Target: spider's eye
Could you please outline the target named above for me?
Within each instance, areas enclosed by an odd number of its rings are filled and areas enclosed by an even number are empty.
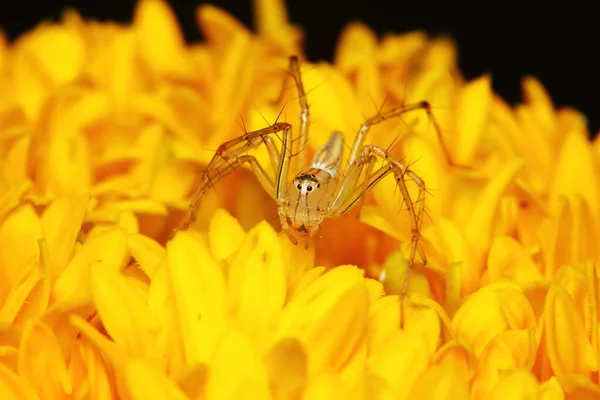
[[[320,183],[317,183],[317,188],[320,188]]]
[[[296,186],[298,190],[301,190],[302,188],[301,184],[297,184],[297,186]]]
[[[312,191],[313,187],[312,189],[312,186],[308,186],[307,189],[307,191]]]

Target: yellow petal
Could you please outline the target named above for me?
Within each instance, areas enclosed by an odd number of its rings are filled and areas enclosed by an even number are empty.
[[[538,398],[540,392],[538,383],[535,377],[528,370],[522,369],[514,369],[501,377],[500,381],[498,382],[489,398],[494,400],[509,399],[519,399]]]
[[[354,266],[341,266],[331,270],[320,277],[307,287],[288,303],[282,312],[276,337],[298,337],[310,352],[309,377],[324,369],[338,370],[350,357],[362,335],[365,327],[367,316],[367,291],[364,283],[363,272]]]
[[[134,17],[134,28],[136,33],[138,48],[144,61],[157,73],[187,77],[190,72],[190,66],[185,46],[184,40],[175,17],[168,4],[161,0],[143,0],[138,3]]]
[[[175,236],[167,245],[167,256],[170,284],[174,299],[175,307],[187,362],[191,364],[206,362],[212,354],[215,345],[225,332],[227,325],[226,312],[228,308],[227,287],[220,267],[209,254],[206,244],[188,232],[178,232]],[[200,336],[204,340],[197,340]]]
[[[168,262],[166,256],[159,265],[150,283],[148,290],[148,306],[151,311],[157,318],[160,328],[156,334],[156,339],[158,347],[163,354],[168,355],[166,358],[166,367],[171,372],[171,376],[181,376],[183,381],[188,374],[194,374],[193,369],[201,365],[206,365],[201,363],[187,363],[184,348],[184,334],[189,332],[183,329],[186,325],[180,323],[179,316],[175,300],[175,296],[171,288]]]
[[[8,400],[39,400],[38,396],[27,380],[18,375],[0,362],[0,393],[2,393],[4,398]]]
[[[130,234],[127,239],[127,244],[132,256],[136,260],[140,267],[149,278],[153,278],[154,275],[160,263],[165,256],[165,249],[157,242],[151,238],[140,234]]]
[[[238,221],[223,209],[218,209],[213,215],[209,228],[209,243],[212,255],[218,261],[225,259],[235,252],[240,246],[246,234]],[[278,245],[274,243],[270,245]]]
[[[242,334],[235,331],[229,331],[217,345],[210,363],[210,372],[206,390],[206,399],[236,399],[269,398],[269,385],[264,363],[257,351],[252,341]]]
[[[308,365],[308,356],[306,351],[302,345],[297,339],[287,338],[279,341],[270,349],[266,357],[266,366],[270,384],[271,393],[274,399],[282,400],[299,398],[303,391],[307,383]]]
[[[513,160],[505,165],[487,185],[480,194],[476,204],[472,209],[470,219],[464,231],[468,240],[476,249],[480,251],[489,246],[488,242],[492,233],[493,221],[498,209],[499,203],[502,195],[513,180],[516,174],[521,167],[522,163],[518,160]]]
[[[221,9],[210,4],[201,4],[196,11],[196,19],[204,37],[209,41],[218,45],[225,45],[233,40],[234,36],[241,34],[249,34],[248,29],[232,15]]]
[[[84,44],[80,37],[75,33],[64,27],[57,25],[44,24],[32,32],[22,37],[16,44],[13,68],[17,97],[29,119],[36,120],[43,104],[50,91],[56,86],[64,85],[75,80],[80,74],[86,57]]]
[[[178,386],[163,373],[145,362],[137,359],[130,359],[124,367],[124,377],[125,385],[132,399],[143,400],[149,399],[154,399],[158,400],[163,399],[184,400],[188,399]]]
[[[412,388],[407,399],[415,400],[422,399],[432,399],[439,400],[451,398],[454,399],[469,399],[469,389],[468,382],[462,374],[457,370],[455,370],[448,366],[435,365],[430,367],[425,371],[421,375]]]
[[[138,289],[118,271],[97,264],[91,266],[91,286],[94,303],[105,328],[114,341],[129,350],[129,354],[152,360],[160,360],[163,356],[157,352],[155,333],[158,329],[156,319],[150,312],[145,298]]]
[[[452,321],[452,326],[457,336],[459,336],[474,348],[475,352],[479,356],[490,341],[499,334],[509,329],[526,329],[535,327],[535,318],[531,306],[523,294],[512,285],[499,283],[486,285],[468,297],[456,313]]]
[[[347,399],[351,399],[353,394],[347,386],[339,376],[332,373],[324,373],[315,378],[308,386],[301,400],[316,400],[333,399],[338,400]]]
[[[72,382],[68,373],[58,340],[54,334],[47,326],[37,323],[33,323],[25,328],[19,352],[18,369],[19,374],[29,380],[29,381],[43,397],[56,399],[63,398],[72,393]]]
[[[518,242],[510,237],[506,236],[498,236],[494,238],[488,257],[488,274],[490,282],[506,279],[522,284],[527,284],[543,280],[543,278],[538,268],[530,256]]]
[[[113,387],[106,364],[100,352],[86,340],[78,340],[71,349],[69,364],[69,371],[73,381],[73,393],[75,398],[89,398],[94,400],[109,399],[116,398]]]
[[[25,300],[16,317],[14,323],[19,325],[24,324],[28,321],[39,317],[45,313],[48,307],[50,301],[51,287],[52,283],[50,270],[51,270],[47,245],[44,239],[39,239],[40,255],[40,259],[37,266],[37,270],[39,277],[37,283],[33,288]]]
[[[78,197],[72,204],[65,199],[55,201],[51,206],[47,208],[42,216],[42,223],[47,240],[51,266],[51,273],[54,280],[62,272],[73,255],[75,243],[77,239],[90,199],[90,195],[85,195]]]
[[[372,104],[381,104],[384,100],[384,94],[376,56],[377,46],[377,38],[373,31],[365,24],[356,22],[352,23],[345,27],[338,42],[335,60],[336,65],[345,73],[353,76],[355,90],[361,104],[361,111],[369,113],[377,113]]]
[[[551,98],[538,79],[531,76],[525,76],[522,81],[522,85],[523,97],[525,101],[531,108],[536,117],[537,122],[548,135],[553,139],[556,134],[556,116]]]
[[[583,117],[579,116],[578,121],[565,128],[564,134],[565,138],[561,147],[554,167],[555,173],[550,185],[550,203],[553,209],[557,209],[559,196],[568,196],[579,195],[585,198],[594,218],[598,219],[600,215],[600,187],[595,179],[598,175],[598,169],[591,145],[587,138]]]
[[[114,271],[118,271],[125,267],[130,255],[127,251],[127,241],[125,233],[120,228],[114,228],[93,236],[83,244],[79,250],[57,278],[52,288],[52,297],[54,302],[67,301],[91,301],[90,282],[90,265],[95,264]]]
[[[277,321],[286,298],[286,283],[282,252],[278,245],[277,235],[271,226],[263,221],[247,234],[238,251],[230,261],[228,286],[233,315],[237,318],[240,327],[256,339],[267,339],[266,333],[272,330]]]
[[[24,272],[30,270],[26,267],[39,258],[39,247],[37,242],[42,236],[42,230],[39,218],[31,205],[23,205],[7,216],[0,227],[0,273],[2,277],[0,280],[0,303],[3,303],[7,295],[22,278]]]
[[[469,382],[475,373],[476,367],[476,359],[473,351],[467,344],[455,340],[451,340],[439,348],[432,358],[432,365],[442,365],[446,371],[455,371],[456,375],[462,380]]]
[[[302,39],[302,33],[294,27],[288,24],[288,18],[285,3],[280,0],[254,0],[253,7],[257,30],[259,34],[268,38],[279,44],[283,48],[292,54],[298,54],[297,49]]]
[[[390,335],[380,346],[372,351],[367,361],[366,367],[377,376],[384,379],[394,393],[396,398],[406,398],[411,388],[421,374],[426,368],[430,360],[430,356],[428,347],[421,336],[417,334],[398,330]]]
[[[556,285],[551,285],[546,301],[545,322],[545,332],[547,336],[547,346],[549,359],[553,370],[556,374],[571,373],[587,374],[596,368],[597,361],[587,336],[583,322],[577,310],[573,299],[565,289]]]
[[[565,400],[565,394],[559,382],[556,377],[552,377],[540,385],[540,400]]]
[[[454,151],[454,161],[460,164],[467,164],[472,159],[474,151],[479,143],[480,137],[484,130],[484,126],[487,120],[492,97],[491,84],[491,79],[489,75],[485,75],[465,85],[462,89],[459,96],[458,104],[457,127],[459,135]]]
[[[575,374],[564,374],[557,377],[564,391],[565,396],[564,398],[568,400],[591,400],[600,398],[600,388],[597,384],[593,383],[583,376]]]

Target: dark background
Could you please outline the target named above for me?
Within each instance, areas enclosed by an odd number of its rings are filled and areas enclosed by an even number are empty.
[[[528,73],[537,76],[549,91],[556,105],[568,105],[578,108],[587,116],[592,136],[600,129],[600,116],[597,112],[597,97],[600,92],[600,65],[596,60],[600,51],[600,23],[594,20],[595,13],[591,12],[586,15],[573,16],[568,13],[576,6],[561,9],[560,4],[548,2],[533,15],[512,7],[509,18],[495,14],[480,16],[439,14],[452,3],[445,2],[427,2],[411,3],[407,0],[390,2],[371,0],[353,3],[324,0],[291,0],[287,3],[291,21],[302,26],[306,33],[306,51],[312,61],[322,59],[331,60],[338,36],[344,25],[351,20],[362,20],[379,33],[392,32],[398,33],[416,29],[426,30],[433,34],[443,33],[451,35],[458,42],[460,67],[464,75],[470,79],[489,71],[492,75],[494,90],[511,103],[520,101],[520,79]],[[78,9],[83,16],[100,20],[130,21],[136,1],[126,0],[87,1],[83,0],[49,1],[44,2],[10,1],[0,2],[0,25],[12,40],[44,19],[58,20],[63,9],[69,6]],[[170,4],[175,11],[187,39],[194,42],[200,38],[194,19],[194,12],[200,1],[182,0],[170,0]],[[252,22],[251,1],[215,0],[211,3],[227,10],[249,26]]]

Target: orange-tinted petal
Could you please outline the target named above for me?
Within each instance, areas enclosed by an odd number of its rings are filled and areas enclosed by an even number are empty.
[[[490,399],[498,400],[505,399],[519,399],[538,398],[540,390],[537,380],[528,370],[519,368],[511,371],[502,375],[499,382],[495,387],[491,394]]]
[[[308,357],[307,352],[298,340],[290,338],[284,338],[276,343],[268,352],[265,360],[267,372],[269,379],[271,393],[274,399],[282,400],[299,398],[307,384],[308,364]]]
[[[597,361],[588,338],[580,315],[572,298],[566,290],[559,286],[551,285],[546,301],[545,322],[545,332],[547,336],[547,342],[548,356],[553,370],[556,374],[571,373],[587,374],[597,367]]]
[[[597,183],[598,170],[597,161],[593,154],[592,148],[588,140],[588,134],[583,117],[579,115],[575,121],[563,128],[568,130],[563,134],[565,138],[557,158],[554,162],[554,169],[555,173],[550,185],[550,204],[556,211],[559,196],[568,196],[579,195],[585,198],[594,218],[598,219],[600,215],[600,187]]]
[[[469,389],[468,382],[459,370],[454,369],[450,366],[435,365],[430,367],[421,374],[419,378],[412,387],[408,399],[415,400],[427,398],[436,400],[449,399],[469,399]]]
[[[45,325],[38,323],[32,323],[25,328],[19,352],[18,369],[19,374],[27,379],[42,397],[57,399],[63,398],[72,393],[72,382],[67,370],[66,364],[62,354],[58,340],[54,333]]]
[[[124,380],[124,384],[132,399],[137,400],[149,400],[154,399],[159,400],[163,399],[184,400],[188,399],[178,386],[163,373],[144,361],[136,359],[132,359],[127,362],[123,368]]]
[[[488,261],[488,275],[490,282],[494,282],[504,279],[508,279],[521,284],[526,284],[543,280],[541,273],[529,254],[525,250],[522,245],[512,238],[507,236],[496,236],[493,241],[489,252]]]
[[[27,380],[18,375],[0,362],[0,393],[3,393],[3,398],[10,400],[38,400],[40,399],[33,388],[32,388]]]

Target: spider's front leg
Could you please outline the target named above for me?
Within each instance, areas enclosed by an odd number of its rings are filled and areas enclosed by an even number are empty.
[[[219,181],[245,163],[248,163],[264,190],[274,199],[279,198],[280,182],[287,173],[287,167],[289,163],[285,156],[286,152],[285,147],[289,141],[291,125],[281,122],[265,128],[244,134],[221,145],[209,163],[199,182],[185,217],[177,230],[187,230],[196,218],[202,197]],[[273,166],[277,166],[276,173],[277,180],[275,184],[253,155],[244,154],[264,143],[266,146]],[[275,134],[283,130],[283,145],[282,154],[279,154],[271,135]],[[175,231],[170,235],[173,237]]]
[[[360,155],[350,166],[346,175],[342,181],[330,207],[328,216],[334,217],[345,214],[363,199],[366,194],[388,174],[393,174],[404,200],[409,216],[411,235],[410,249],[408,259],[408,269],[400,290],[401,295],[407,295],[409,275],[420,247],[421,231],[421,222],[425,207],[424,199],[426,190],[425,183],[416,173],[390,155],[388,151],[373,145],[365,145]],[[385,164],[373,173],[366,176],[364,180],[360,185],[356,186],[364,166],[370,171],[377,158],[384,160]],[[419,190],[417,199],[413,202],[405,180],[406,175],[417,184]],[[427,262],[425,254],[421,251],[421,256],[423,264]],[[384,275],[379,279],[384,280]]]

